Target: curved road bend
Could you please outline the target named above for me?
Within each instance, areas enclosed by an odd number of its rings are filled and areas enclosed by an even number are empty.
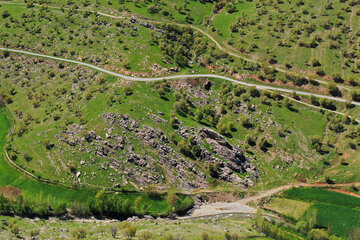
[[[140,81],[149,82],[154,81],[169,80],[187,78],[205,77],[206,78],[215,78],[224,80],[247,86],[252,86],[258,89],[263,90],[271,90],[283,92],[290,93],[294,92],[294,90],[268,86],[243,82],[227,77],[219,75],[211,74],[188,74],[178,75],[159,77],[153,77],[149,78],[135,77],[125,75],[118,73],[90,64],[74,60],[66,59],[42,54],[34,53],[26,51],[19,50],[6,48],[0,48],[0,50],[24,54],[34,56],[46,58],[61,61],[82,65],[102,72],[107,74],[127,80],[132,81]],[[316,97],[323,98],[340,102],[348,102],[348,100],[340,98],[323,95],[301,91],[295,91],[295,93],[299,95],[310,96],[312,95]],[[354,105],[360,106],[360,102],[349,101]]]

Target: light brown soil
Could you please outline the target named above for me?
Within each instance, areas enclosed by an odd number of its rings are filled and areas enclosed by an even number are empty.
[[[215,194],[210,194],[208,195],[209,199],[209,202],[234,202],[240,199],[240,198],[236,196],[235,197],[233,193],[217,193]]]
[[[0,188],[0,194],[1,194],[5,195],[3,196],[10,199],[15,199],[20,195],[23,193],[22,190],[19,189],[15,187],[11,186],[7,186]]]

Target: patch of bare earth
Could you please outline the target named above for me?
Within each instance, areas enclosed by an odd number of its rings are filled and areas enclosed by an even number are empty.
[[[213,194],[208,194],[209,202],[233,202],[239,200],[240,198],[232,193],[215,193]]]
[[[6,186],[1,188],[0,189],[0,194],[1,194],[5,197],[9,199],[15,199],[20,195],[23,193],[22,190],[12,186]]]

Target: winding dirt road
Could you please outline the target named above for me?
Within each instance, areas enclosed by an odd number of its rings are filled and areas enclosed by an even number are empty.
[[[261,62],[247,57],[238,50],[230,46],[226,43],[222,41],[223,46],[211,35],[202,29],[191,24],[185,24],[174,22],[170,22],[178,26],[182,26],[189,27],[201,33],[212,41],[216,46],[219,50],[223,51],[232,56],[250,62],[254,63],[261,64]],[[115,15],[111,11],[111,14],[105,13],[99,11],[87,9],[76,9],[81,12],[88,11],[102,16],[111,18],[116,19],[126,19],[132,17],[136,17],[144,20],[150,23],[159,24],[165,23],[164,21],[155,20],[150,18],[139,15],[126,13],[121,16]],[[299,71],[290,71],[285,69],[278,64],[273,66],[268,66],[271,68],[279,72],[286,73],[290,74]],[[18,2],[14,3],[12,2],[0,1],[1,4],[17,5],[21,5],[25,6],[27,4]],[[70,9],[63,6],[61,7],[48,5],[49,8],[56,9]],[[338,88],[350,91],[353,89],[341,85],[337,85]],[[311,79],[323,84],[328,84],[328,82],[318,79]],[[309,77],[305,76],[306,80],[311,80]],[[38,7],[42,6],[39,4],[33,4]]]
[[[208,78],[215,78],[224,80],[247,86],[251,87],[255,87],[260,90],[270,90],[288,93],[292,93],[294,92],[299,95],[308,96],[314,96],[319,98],[323,98],[335,101],[344,103],[349,102],[354,105],[360,106],[360,102],[349,101],[345,99],[341,98],[324,95],[318,94],[302,91],[294,91],[294,90],[257,84],[253,84],[244,82],[228,77],[219,75],[211,74],[185,74],[169,76],[157,77],[152,77],[148,78],[138,77],[129,76],[111,71],[88,63],[62,58],[57,57],[49,55],[35,53],[27,51],[20,50],[8,48],[0,48],[0,50],[29,55],[32,56],[41,57],[59,61],[67,62],[76,64],[88,67],[110,75],[124,79],[130,81],[139,81],[148,82],[166,80],[193,78],[201,77]]]

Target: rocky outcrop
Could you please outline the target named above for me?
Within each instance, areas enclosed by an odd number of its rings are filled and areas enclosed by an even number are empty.
[[[227,181],[240,183],[244,183],[246,185],[254,185],[254,182],[249,178],[245,179],[245,181],[235,174],[233,174],[234,172],[241,173],[248,173],[252,175],[254,180],[258,177],[258,173],[255,166],[248,160],[240,149],[230,144],[225,138],[214,131],[208,128],[200,128],[199,131],[200,136],[208,143],[212,146],[212,149],[215,154],[221,157],[224,161],[220,162],[220,166],[221,170],[220,177],[221,178]],[[213,160],[214,156],[207,151],[202,151],[201,157],[205,160],[209,161]]]
[[[84,126],[72,125],[60,131],[56,138],[62,142],[64,147],[78,152],[82,151],[91,154],[90,158],[79,161],[79,170],[83,166],[92,166],[103,172],[109,172],[109,180],[113,186],[122,186],[128,184],[143,186],[151,184],[171,184],[183,189],[205,188],[209,186],[207,179],[206,170],[210,164],[216,164],[218,168],[217,179],[224,181],[240,187],[253,185],[258,175],[255,167],[243,153],[240,149],[229,143],[225,137],[208,128],[187,128],[182,125],[175,131],[184,139],[191,139],[190,154],[182,154],[161,129],[143,125],[139,126],[140,122],[130,118],[128,114],[106,113],[100,116],[108,125],[99,135],[93,130],[87,130]],[[162,124],[168,121],[162,118],[163,113],[146,115],[157,123]],[[88,177],[84,174],[79,175],[78,179]],[[207,146],[211,145],[211,151]]]
[[[144,129],[139,131],[137,135],[140,138],[144,144],[151,146],[156,151],[159,158],[159,162],[166,170],[166,174],[169,181],[175,185],[183,189],[192,189],[202,187],[207,187],[206,177],[204,173],[197,170],[196,165],[193,161],[187,159],[181,154],[176,151],[170,146],[170,142],[164,132],[158,129],[156,130],[148,126],[144,126]]]
[[[154,31],[163,33],[164,31],[161,29],[155,27],[154,25],[144,21],[136,18],[133,15],[130,19],[130,23],[135,24],[137,24],[149,29],[154,30]]]
[[[113,113],[106,113],[102,115],[102,116],[111,126],[116,125],[123,127],[124,129],[128,131],[132,131],[136,132],[136,129],[140,127],[138,125],[134,119],[130,119],[128,114],[120,115]]]

